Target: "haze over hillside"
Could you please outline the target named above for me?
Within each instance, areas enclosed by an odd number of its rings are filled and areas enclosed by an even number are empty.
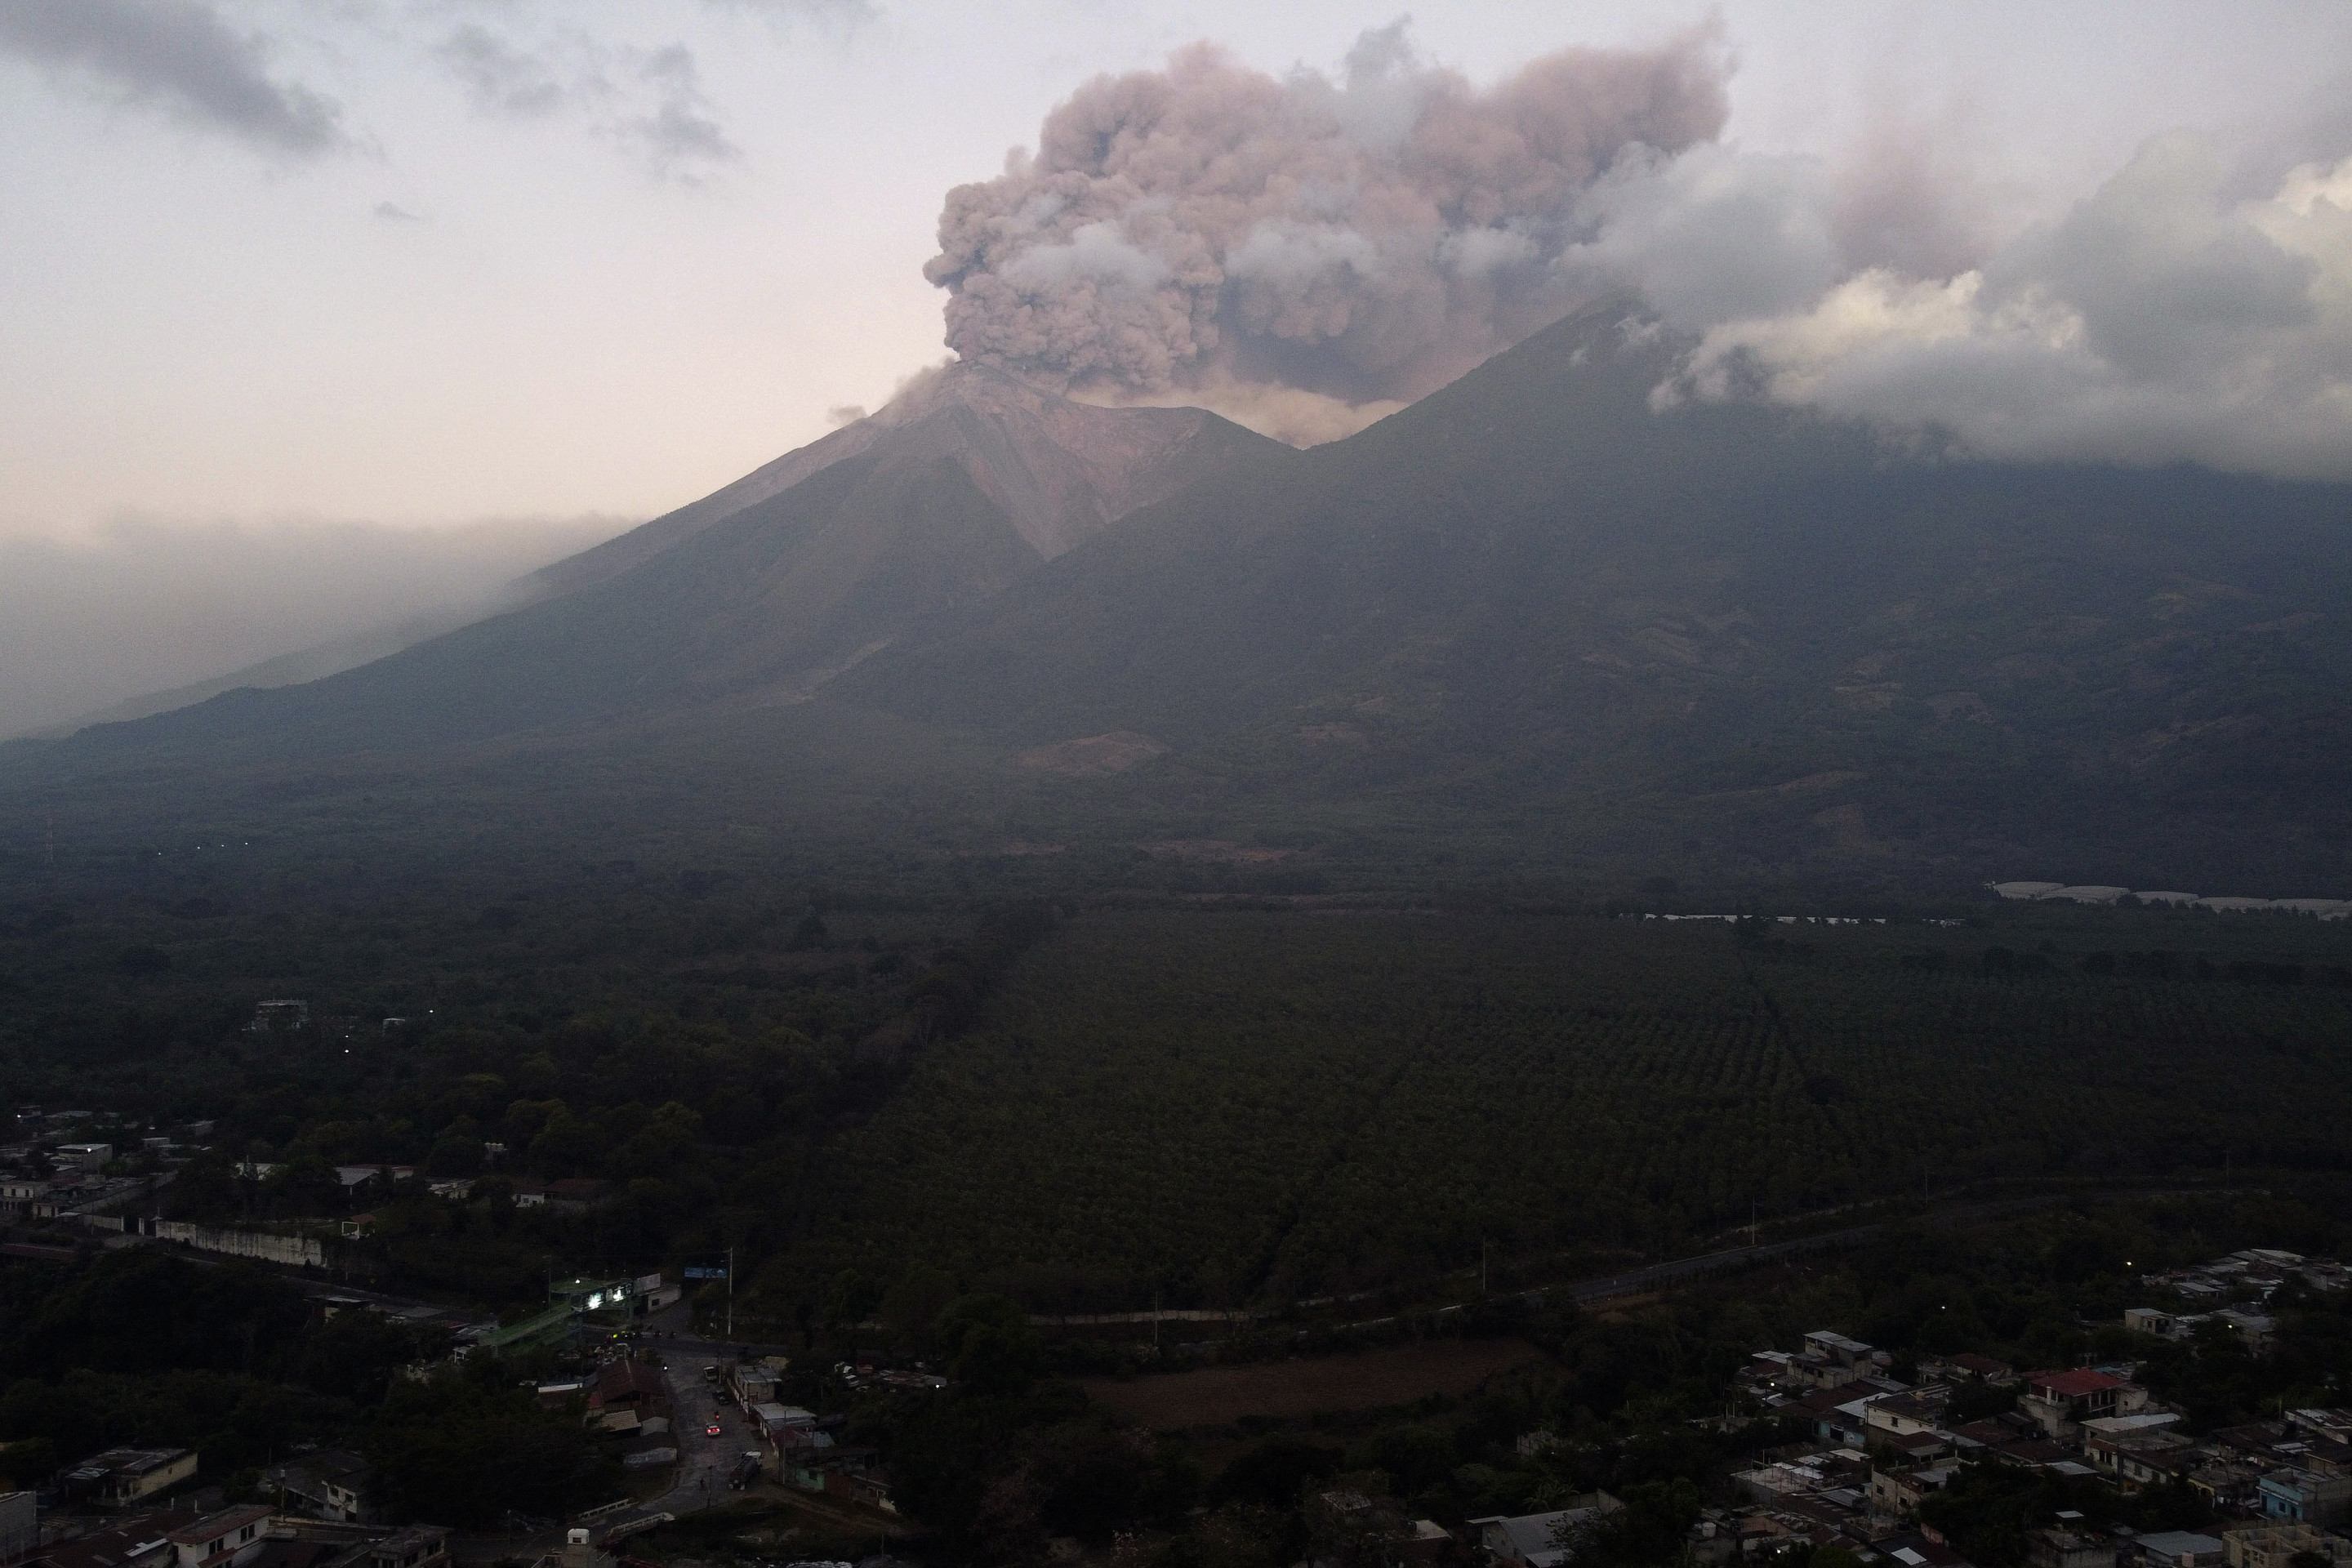
[[[1387,855],[1433,829],[1488,841],[1486,874],[1636,853],[1732,877],[1856,867],[1957,879],[1998,876],[2021,863],[2123,866],[2150,882],[2230,882],[2290,893],[2342,877],[2352,755],[2352,491],[2195,471],[1948,461],[1892,448],[1868,429],[1754,403],[1657,403],[1685,344],[1623,305],[1574,316],[1356,437],[1298,454],[1195,411],[1089,408],[975,366],[949,373],[912,405],[541,575],[550,598],[344,675],[286,690],[240,693],[17,757],[20,781],[163,762],[261,787],[276,764],[399,752],[404,764],[486,741],[596,753],[658,725],[668,766],[738,746],[752,712],[795,705],[794,733],[828,732],[874,789],[940,788],[905,739],[957,749],[1008,799],[1029,777],[1079,774],[1037,805],[1042,824],[1163,811],[1179,798],[1225,836],[1262,820],[1368,823]],[[900,742],[859,741],[884,717]]]
[[[884,798],[955,842],[1112,847],[1143,837],[1351,846],[1360,868],[1474,865],[1479,877],[1685,864],[1716,878],[2062,876],[2332,894],[2346,859],[2347,518],[2352,153],[2330,99],[2105,145],[2073,182],[2002,213],[1966,138],[1874,127],[1843,144],[1772,150],[1743,133],[1735,29],[1707,23],[1603,47],[1562,38],[1474,73],[1429,50],[1403,20],[1361,32],[1335,64],[1280,70],[1208,42],[1074,83],[1013,156],[941,196],[929,262],[955,362],[730,484],[516,584],[510,609],[320,679],[241,690],[10,754],[20,799],[68,796],[98,833],[128,834],[196,800],[247,805],[319,767],[400,830],[426,832],[448,770],[556,757],[548,800],[652,777],[693,781],[676,822],[793,821],[865,845],[877,834],[840,803]],[[734,159],[687,71],[653,124],[701,127],[659,170],[687,188]],[[254,686],[331,669],[447,622],[378,633],[256,670]],[[505,782],[484,809],[498,821],[566,822],[523,807]],[[102,77],[130,57],[68,54]]]
[[[2298,1],[1716,0],[1680,15],[1642,0],[1125,5],[1046,0],[0,0],[0,695],[162,689],[0,747],[0,1522],[28,1568],[2349,1568],[2352,1483],[2352,7]],[[577,537],[256,526],[240,518],[582,517],[628,517]],[[28,537],[106,540],[61,574]]]
[[[0,535],[0,735],[163,710],[238,685],[282,684],[341,670],[519,602],[515,579],[625,527],[619,517],[585,516],[430,526],[296,519],[251,523],[120,517],[92,528]]]

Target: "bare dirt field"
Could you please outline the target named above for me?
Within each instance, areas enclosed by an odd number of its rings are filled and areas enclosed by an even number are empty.
[[[1226,1426],[1250,1415],[1289,1420],[1326,1411],[1370,1410],[1402,1405],[1433,1394],[1467,1394],[1496,1374],[1542,1359],[1538,1350],[1520,1339],[1430,1342],[1357,1352],[1135,1378],[1084,1380],[1083,1386],[1092,1398],[1119,1414],[1157,1430]]]
[[[1017,755],[1015,763],[1024,770],[1073,777],[1096,777],[1122,772],[1166,752],[1168,746],[1152,737],[1134,731],[1119,731],[1032,749]]]

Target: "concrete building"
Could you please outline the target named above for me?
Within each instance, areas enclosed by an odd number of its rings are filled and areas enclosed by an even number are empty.
[[[2164,1531],[2146,1534],[2136,1538],[2138,1554],[2146,1568],[2217,1568],[2225,1562],[2225,1543],[2217,1537],[2189,1531]]]
[[[258,1003],[254,1019],[247,1026],[249,1032],[256,1034],[289,1034],[306,1029],[310,1022],[310,1007],[306,999],[269,999]]]
[[[90,1457],[66,1474],[67,1491],[85,1497],[103,1507],[122,1508],[136,1505],[195,1475],[198,1454],[188,1449],[118,1447]]]
[[[0,1562],[16,1563],[38,1544],[40,1531],[37,1494],[27,1491],[0,1492]]]
[[[218,1512],[169,1532],[173,1552],[173,1568],[240,1568],[259,1555],[267,1542],[263,1532],[273,1512],[268,1505],[251,1504]]]
[[[276,1494],[282,1509],[336,1523],[366,1523],[374,1521],[371,1468],[362,1456],[344,1450],[322,1449],[272,1467],[264,1473],[264,1486]]]
[[[2037,1372],[2028,1375],[2020,1408],[2051,1437],[2063,1441],[2076,1438],[2084,1421],[2135,1414],[2144,1409],[2147,1402],[2147,1391],[2126,1380],[2093,1368]]]
[[[1867,1494],[1873,1513],[1890,1518],[1914,1517],[1925,1498],[1948,1486],[1959,1469],[1957,1461],[1898,1468],[1874,1469]]]
[[[1521,1516],[1488,1516],[1468,1521],[1469,1526],[1478,1531],[1480,1542],[1495,1562],[1514,1568],[1559,1568],[1571,1555],[1570,1542],[1576,1531],[1598,1517],[1594,1509],[1563,1510]]]
[[[168,1531],[187,1516],[151,1511],[123,1519],[114,1526],[41,1549],[30,1561],[37,1568],[168,1568],[173,1555]]]
[[[2292,1523],[2325,1526],[2336,1524],[2352,1513],[2352,1474],[2326,1474],[2300,1468],[2285,1468],[2264,1474],[2258,1484],[2258,1500],[2265,1517]]]
[[[2063,1526],[2035,1530],[2029,1534],[2027,1553],[2029,1568],[2116,1568],[2118,1557],[2116,1541],[2101,1533],[2078,1528]]]
[[[2290,1524],[2243,1526],[2222,1532],[2228,1568],[2285,1568],[2297,1556],[2310,1555],[2326,1558],[2339,1568],[2352,1562],[2352,1542],[2308,1525]]]
[[[449,1562],[446,1530],[430,1525],[413,1525],[395,1531],[371,1543],[367,1549],[366,1568],[441,1568]]]

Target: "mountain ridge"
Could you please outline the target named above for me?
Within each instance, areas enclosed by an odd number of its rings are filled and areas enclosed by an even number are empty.
[[[1104,409],[1069,402],[986,367],[960,366],[935,373],[877,414],[793,451],[706,497],[518,581],[521,602],[498,614],[431,626],[367,661],[339,661],[311,680],[239,689],[208,681],[190,689],[190,704],[96,721],[112,745],[138,743],[125,724],[189,715],[150,732],[198,739],[209,724],[248,734],[276,720],[296,726],[342,700],[368,707],[369,723],[328,722],[323,745],[351,744],[362,728],[388,739],[412,730],[430,740],[566,722],[656,700],[719,696],[764,680],[797,699],[935,612],[990,593],[1151,501],[1229,462],[1277,460],[1289,450],[1200,409]],[[401,676],[422,674],[440,693],[420,700],[423,726],[400,721]],[[585,596],[607,625],[589,631],[573,599]],[[562,648],[567,628],[580,628],[578,647]],[[703,660],[698,676],[679,661]]]
[[[1611,309],[1567,320],[1349,441],[1296,453],[1201,418],[1189,439],[1040,471],[1032,448],[952,399],[614,577],[306,689],[243,695],[86,738],[66,754],[221,759],[262,747],[310,757],[556,733],[578,755],[619,725],[656,722],[688,777],[762,705],[805,704],[790,733],[890,736],[862,762],[877,790],[918,786],[939,745],[975,766],[954,788],[1029,822],[1013,838],[1040,840],[1066,821],[1117,837],[1120,822],[1181,824],[1184,840],[1320,823],[1410,855],[1444,840],[1473,846],[1484,868],[1689,855],[1759,875],[1778,865],[1872,867],[1974,877],[2092,859],[2144,881],[2303,881],[2352,868],[2352,489],[2177,469],[1976,463],[1892,446],[1864,428],[1752,401],[1653,405],[1680,346]],[[1036,758],[1117,736],[1119,767],[1038,767]],[[1097,418],[1046,403],[1020,429]],[[1087,521],[1124,499],[1115,527]]]

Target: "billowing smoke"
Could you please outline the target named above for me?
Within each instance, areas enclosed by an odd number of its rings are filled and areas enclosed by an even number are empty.
[[[1559,263],[1593,235],[1587,197],[1616,170],[1653,163],[1717,137],[1727,112],[1727,62],[1716,32],[1705,28],[1651,50],[1570,49],[1538,60],[1489,89],[1416,61],[1400,23],[1360,39],[1338,79],[1305,69],[1277,80],[1205,44],[1177,54],[1165,69],[1095,79],[1047,116],[1035,154],[1015,151],[1002,176],[950,192],[928,278],[948,289],[947,341],[958,354],[1107,401],[1205,403],[1293,440],[1328,439],[1431,390],[1570,308],[1594,273]]]
[[[1653,398],[1662,408],[1689,397],[1762,396],[1864,418],[1900,434],[1936,430],[1979,456],[2158,463],[2183,460],[2287,477],[2352,479],[2352,156],[2350,125],[2336,141],[2249,188],[2239,166],[2210,137],[2180,131],[2156,137],[2097,191],[1958,270],[1873,265],[1767,309],[1693,314],[1678,322],[1703,334],[1685,369]]]
[[[1654,400],[1662,412],[1691,399],[1759,397],[1813,405],[1979,456],[2205,464],[2294,477],[2352,477],[2352,87],[2284,111],[2269,132],[2176,131],[2152,137],[2126,168],[2061,212],[2008,211],[1962,127],[1909,124],[1890,107],[1836,155],[1762,152],[1726,140],[1727,50],[1709,28],[1649,50],[1568,49],[1484,89],[1415,59],[1401,23],[1362,37],[1336,79],[1305,69],[1277,80],[1205,44],[1178,54],[1164,69],[1094,79],[1048,115],[1034,155],[1015,152],[1002,176],[950,193],[929,278],[948,289],[947,340],[955,352],[1102,402],[1200,404],[1302,445],[1349,434],[1589,300],[1629,296],[1696,348]]]

